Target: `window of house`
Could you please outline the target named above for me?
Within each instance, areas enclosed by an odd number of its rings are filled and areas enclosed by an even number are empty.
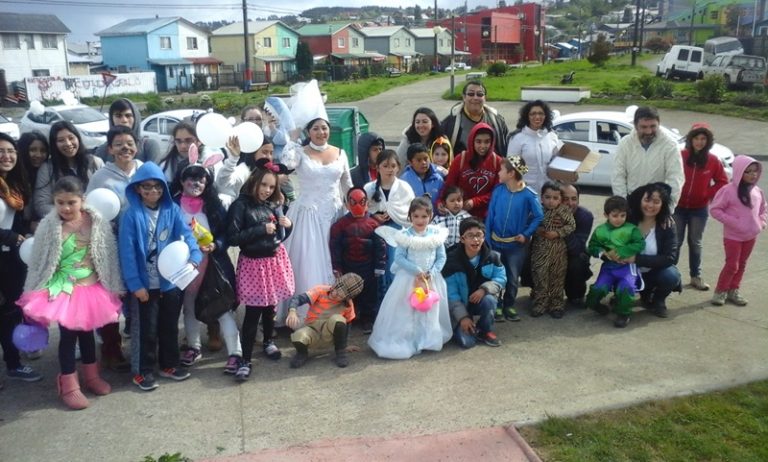
[[[161,36],[160,38],[159,36],[160,42],[160,48],[163,49],[170,49],[172,48],[171,43],[171,38],[168,36]]]
[[[442,47],[444,46],[444,39],[439,39],[439,46]]]
[[[32,72],[34,77],[50,76],[50,71],[47,69],[33,69]]]
[[[27,49],[35,49],[34,35],[32,34],[26,34],[24,37],[24,41],[26,44]]]
[[[395,47],[399,47],[400,45],[400,39],[395,37],[394,42]]]
[[[168,76],[171,77],[175,77],[174,67],[168,67]]]
[[[710,18],[713,20],[717,20],[719,15],[719,10],[714,10],[710,12]]]
[[[272,47],[271,38],[269,37],[264,37],[263,40],[263,47],[267,48],[271,48]]]
[[[56,35],[48,34],[43,34],[42,36],[41,34],[42,42],[42,47],[45,48],[50,49],[54,49],[58,48],[58,44],[57,37]]]
[[[359,39],[357,38],[352,38],[352,46],[355,47],[359,47]]]
[[[345,41],[344,37],[338,37],[337,42],[339,48],[344,48],[345,46]]]
[[[2,34],[2,44],[4,49],[20,49],[20,42],[18,34]]]
[[[405,42],[406,46],[411,46],[411,40],[410,38],[406,38]]]
[[[186,39],[187,45],[187,49],[190,50],[197,50],[198,48],[198,44],[197,37],[187,37]]]
[[[290,38],[286,37],[282,39],[282,46],[285,48],[290,48],[291,46]]]

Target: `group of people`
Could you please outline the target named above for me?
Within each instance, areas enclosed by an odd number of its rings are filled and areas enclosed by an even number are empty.
[[[387,149],[383,139],[372,132],[359,137],[356,168],[350,169],[346,152],[329,144],[330,125],[326,117],[313,117],[301,131],[283,131],[257,107],[245,108],[240,119],[261,122],[269,135],[255,152],[242,152],[236,136],[221,149],[202,146],[192,120],[175,126],[172,146],[162,159],[157,146],[138,138],[138,109],[128,99],[115,100],[109,112],[111,127],[104,147],[108,162],[86,152],[76,128],[66,121],[52,125],[49,137],[26,133],[18,143],[0,133],[0,339],[9,376],[32,382],[43,377],[22,361],[11,335],[21,321],[60,326],[58,394],[69,409],[87,408],[74,356],[78,347],[84,388],[99,396],[111,391],[99,373],[94,330],[102,337],[101,365],[133,373],[133,383],[146,392],[159,387],[154,375],[177,381],[190,377],[189,368],[202,358],[199,298],[213,279],[229,286],[237,297],[208,323],[208,336],[222,338],[228,354],[223,371],[242,381],[251,377],[254,345],[261,325],[262,351],[268,359],[279,360],[283,354],[275,341],[276,329],[285,325],[295,352],[289,366],[302,368],[313,349],[332,345],[336,366],[347,367],[349,325],[359,323],[377,357],[403,360],[426,350],[438,351],[451,339],[465,349],[480,343],[499,347],[494,322],[519,321],[517,292],[522,284],[531,285],[531,316],[563,317],[566,306],[589,307],[604,315],[614,306],[616,328],[628,325],[637,292],[643,306],[662,318],[667,316],[666,297],[683,286],[676,262],[687,230],[692,288],[709,290],[701,275],[701,241],[708,213],[724,224],[725,263],[711,303],[748,304],[738,290],[748,257],[768,217],[763,193],[757,185],[762,165],[748,156],[737,156],[730,183],[721,162],[709,152],[715,136],[706,124],[693,125],[683,152],[658,130],[659,116],[653,108],[638,108],[633,131],[618,143],[612,193],[604,207],[605,222],[592,231],[594,214],[579,204],[579,187],[548,179],[547,166],[563,146],[552,128],[552,111],[543,100],[523,105],[516,130],[510,133],[502,115],[484,103],[487,91],[481,82],[471,81],[464,86],[463,99],[441,123],[430,108],[417,108],[397,150]],[[182,242],[195,278],[180,290],[159,267],[159,256],[167,246]],[[84,202],[87,193],[97,188],[109,188],[120,198],[121,211],[111,224]],[[123,355],[119,316],[122,312],[130,338],[130,362]],[[36,237],[28,265],[21,261],[18,247],[33,233]],[[588,291],[591,257],[603,259],[599,275]],[[178,323],[183,312],[186,341],[180,353]],[[245,305],[244,322],[238,329],[235,311]]]

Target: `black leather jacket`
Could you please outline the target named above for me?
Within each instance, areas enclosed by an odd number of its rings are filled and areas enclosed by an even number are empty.
[[[258,203],[249,195],[241,194],[230,206],[228,214],[228,244],[235,246],[239,246],[241,255],[252,258],[261,258],[274,256],[281,242],[281,230],[285,230],[284,240],[290,233],[291,228],[284,228],[277,223],[278,218],[275,212],[276,206],[266,203]],[[277,227],[275,234],[266,234],[266,223],[274,223]]]

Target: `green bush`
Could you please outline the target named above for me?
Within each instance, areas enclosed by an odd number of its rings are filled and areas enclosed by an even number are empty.
[[[710,75],[701,80],[697,81],[695,85],[698,99],[702,102],[709,103],[719,103],[723,101],[726,89],[725,80],[721,75]]]
[[[503,62],[494,62],[488,67],[487,71],[488,75],[498,77],[505,75],[507,70],[507,65]]]
[[[643,75],[643,76],[630,79],[629,85],[634,94],[640,95],[647,99],[657,98],[672,97],[673,87],[671,83],[651,75]]]
[[[736,105],[740,106],[749,107],[763,107],[768,106],[768,97],[762,93],[754,92],[748,93],[740,93],[735,95],[731,98],[731,102]]]

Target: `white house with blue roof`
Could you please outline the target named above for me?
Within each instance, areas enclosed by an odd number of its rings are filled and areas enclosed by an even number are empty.
[[[101,40],[103,62],[105,66],[118,72],[154,71],[157,77],[157,87],[159,91],[170,91],[207,88],[213,75],[218,74],[218,66],[221,62],[209,55],[209,32],[180,17],[155,18],[129,19],[97,33]]]

